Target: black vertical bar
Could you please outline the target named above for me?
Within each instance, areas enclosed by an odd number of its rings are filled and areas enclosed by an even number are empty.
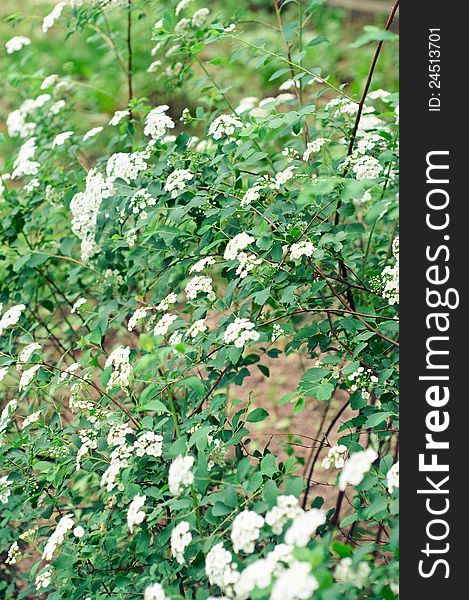
[[[467,4],[463,2],[427,2],[402,2],[400,10],[401,54],[401,207],[400,250],[401,288],[401,408],[402,415],[401,466],[401,599],[414,598],[417,591],[426,600],[450,600],[469,597],[464,584],[467,571],[465,545],[468,533],[467,516],[467,445],[469,431],[466,427],[469,390],[466,382],[469,365],[466,339],[469,334],[466,320],[468,268],[467,263],[469,232],[467,222],[468,188],[465,180],[469,173],[466,144],[469,127],[463,88],[467,70]]]

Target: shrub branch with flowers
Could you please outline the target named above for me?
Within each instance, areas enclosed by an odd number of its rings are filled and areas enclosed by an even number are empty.
[[[14,90],[4,140],[14,148],[0,171],[0,593],[4,598],[94,599],[106,598],[283,600],[394,599],[398,596],[398,285],[399,253],[397,231],[398,141],[398,94],[373,87],[373,61],[362,98],[314,64],[316,47],[325,41],[311,35],[311,24],[324,10],[316,0],[268,3],[266,16],[277,40],[270,45],[242,19],[191,0],[178,2],[78,0],[47,6],[37,36],[67,31],[66,44],[85,34],[97,46],[95,72],[122,69],[127,99],[114,114],[88,121],[80,93],[87,80],[30,69],[36,42],[22,33],[4,41],[7,83]],[[270,376],[263,359],[279,363],[294,353],[308,359],[295,392],[277,400],[298,416],[310,402],[326,407],[321,421],[307,423],[314,444],[307,461],[295,452],[252,444],[252,429],[269,417],[269,403],[241,402],[240,393],[255,365],[266,379]],[[240,93],[221,83],[219,51],[241,70],[251,64],[280,88],[274,97],[231,100]],[[355,43],[377,59],[385,43],[393,52],[391,26],[397,2],[385,28],[370,27]],[[145,41],[148,69],[140,71],[141,57],[135,49],[135,26],[152,21],[151,33]],[[190,89],[186,108],[171,107],[171,90]],[[139,98],[138,81],[149,90],[163,83],[168,93]],[[330,483],[321,488],[317,478],[320,470]]]

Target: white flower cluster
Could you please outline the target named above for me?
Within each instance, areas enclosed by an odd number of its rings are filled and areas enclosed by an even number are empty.
[[[47,561],[51,561],[56,548],[64,542],[66,534],[70,530],[74,527],[74,521],[71,515],[63,515],[59,521],[54,531],[48,540],[43,550],[42,559]]]
[[[129,332],[133,331],[146,317],[148,315],[149,309],[145,307],[141,307],[136,309],[132,316],[130,317],[127,328]]]
[[[16,398],[8,402],[4,407],[0,415],[0,434],[2,434],[6,429],[11,420],[11,416],[13,415],[17,408],[18,404]]]
[[[66,141],[72,137],[74,132],[72,131],[65,131],[56,135],[52,143],[52,148],[59,147],[57,146],[62,146]]]
[[[382,288],[383,288],[382,295],[388,301],[390,305],[399,304],[399,238],[396,238],[393,243],[393,254],[396,260],[394,266],[386,266],[381,274]]]
[[[156,309],[159,311],[167,311],[170,307],[174,306],[177,301],[177,295],[172,292],[166,296],[157,306]]]
[[[205,319],[200,319],[196,321],[188,328],[187,332],[187,336],[192,338],[193,339],[198,336],[198,335],[203,333],[208,330]]]
[[[238,256],[239,252],[243,250],[248,246],[255,241],[254,237],[244,232],[238,234],[228,242],[224,252],[224,260],[235,260]]]
[[[20,379],[19,386],[20,391],[25,390],[33,380],[36,374],[40,368],[40,365],[34,365],[28,369],[23,372]]]
[[[352,165],[352,172],[354,173],[357,180],[362,180],[377,179],[381,175],[383,168],[379,160],[371,156],[364,155],[357,158],[353,156],[349,158]]]
[[[10,327],[17,324],[22,314],[26,307],[23,303],[12,307],[4,312],[0,319],[0,336],[3,335],[5,330]],[[0,311],[2,310],[2,306],[0,304]]]
[[[15,52],[20,51],[23,47],[31,45],[31,40],[24,36],[14,36],[5,43],[5,46],[7,54],[11,54]]]
[[[300,562],[296,562],[279,576],[272,589],[271,600],[309,600],[313,595],[315,591],[319,586],[317,579],[311,573],[311,567],[309,563]]]
[[[189,270],[189,273],[200,272],[204,270],[207,266],[215,264],[215,260],[212,256],[208,256],[201,259],[191,266]]]
[[[364,366],[360,366],[345,378],[350,385],[350,391],[353,392],[360,390],[363,398],[368,400],[370,397],[370,389],[380,380],[369,368],[365,370]]]
[[[130,208],[133,214],[137,216],[141,219],[146,219],[148,216],[146,209],[150,206],[156,205],[157,201],[147,190],[142,189],[136,191],[133,195],[130,201]]]
[[[18,155],[13,164],[13,170],[11,175],[11,179],[21,178],[27,175],[35,176],[39,171],[40,163],[32,159],[34,158],[37,149],[36,138],[32,137],[23,144],[20,149]]]
[[[120,124],[122,120],[129,116],[131,112],[127,109],[124,110],[116,111],[112,117],[109,122],[109,125],[114,126],[116,126]]]
[[[265,520],[266,524],[270,526],[276,535],[280,535],[283,531],[283,529],[287,522],[294,519],[304,513],[298,503],[298,499],[294,496],[289,495],[289,496],[282,495],[277,498],[276,506],[266,513]]]
[[[239,252],[237,258],[239,260],[239,264],[236,270],[236,274],[242,279],[246,277],[256,266],[262,263],[262,259],[251,253]]]
[[[9,482],[8,477],[9,476],[1,476],[0,479],[0,503],[5,504],[7,503],[9,498],[11,494],[11,482]]]
[[[103,131],[103,127],[102,126],[98,126],[91,129],[86,132],[83,136],[83,141],[86,141],[94,137]]]
[[[137,456],[142,457],[145,455],[156,457],[160,457],[162,455],[163,443],[163,437],[160,435],[150,431],[148,432],[144,432],[134,443],[133,448],[135,451]]]
[[[133,533],[134,527],[142,523],[146,516],[145,512],[142,509],[144,505],[146,500],[146,496],[142,495],[136,495],[131,502],[128,508],[127,515],[127,521],[128,527],[130,532]]]
[[[264,186],[260,184],[255,184],[246,191],[240,201],[240,206],[243,207],[249,206],[251,203],[260,199],[262,190],[264,189]]]
[[[173,129],[175,126],[174,120],[165,113],[169,110],[169,106],[165,105],[160,105],[149,112],[145,120],[144,134],[157,141],[162,139],[166,134],[169,129]]]
[[[344,97],[338,97],[329,101],[324,108],[325,112],[354,116],[357,114],[359,106],[358,103],[351,101]]]
[[[139,174],[147,169],[147,161],[149,157],[148,152],[135,151],[137,152],[127,153],[121,152],[113,154],[108,160],[106,166],[106,172],[109,179],[109,183],[111,183],[116,179],[121,179],[128,183],[135,180]]]
[[[371,569],[368,563],[364,562],[359,563],[355,569],[353,566],[351,557],[342,558],[335,568],[334,576],[337,582],[354,586],[361,590],[364,587],[371,572]]]
[[[170,192],[172,198],[176,197],[180,191],[183,191],[186,187],[186,182],[192,180],[194,176],[189,170],[185,169],[177,169],[169,175],[165,184],[164,189],[166,192]]]
[[[345,461],[346,455],[349,449],[344,445],[340,444],[334,446],[330,448],[327,454],[322,461],[322,465],[324,469],[329,469],[333,466],[338,469],[343,468]]]
[[[158,335],[162,335],[162,336],[166,335],[169,330],[170,326],[177,320],[178,316],[170,313],[165,313],[159,320],[156,324],[154,328],[153,335],[157,336]]]
[[[129,360],[131,348],[127,346],[125,347],[120,346],[111,352],[105,363],[104,368],[114,367],[107,385],[107,389],[118,387],[125,388],[129,386],[132,369]]]
[[[45,33],[51,28],[60,17],[67,3],[68,2],[62,1],[55,5],[53,9],[43,20],[42,27],[42,31]]]
[[[79,313],[79,311],[80,307],[87,303],[87,299],[85,298],[78,298],[74,303],[72,307],[70,312],[73,314],[75,313]]]
[[[48,94],[42,94],[34,99],[26,99],[19,108],[10,113],[7,118],[7,125],[8,135],[11,137],[16,137],[25,138],[30,136],[36,129],[36,122],[29,122],[26,120],[28,116],[32,116],[49,101],[51,100],[51,96]],[[49,110],[51,111],[52,106]]]
[[[184,290],[188,300],[195,300],[200,293],[206,294],[209,300],[215,300],[215,294],[212,285],[212,278],[207,276],[200,276],[196,275],[187,283]]]
[[[169,600],[164,591],[163,587],[159,583],[155,583],[146,587],[144,594],[144,600]]]
[[[378,458],[378,454],[371,448],[352,454],[341,471],[339,479],[338,486],[341,491],[345,490],[348,484],[355,486],[359,485],[375,460]]]
[[[186,521],[182,521],[175,526],[171,534],[171,554],[176,559],[179,564],[184,564],[185,560],[184,556],[184,552],[187,546],[191,543],[192,535],[190,532],[190,524]]]
[[[81,461],[84,456],[89,452],[97,448],[97,433],[92,429],[88,429],[86,430],[82,430],[79,432],[79,436],[82,443],[77,453],[76,460],[76,470],[79,470],[81,467]]]
[[[245,318],[236,317],[234,321],[227,326],[224,335],[224,343],[229,344],[233,343],[235,347],[242,348],[248,340],[257,341],[261,335],[255,330],[255,324]]]
[[[279,171],[271,181],[271,185],[272,189],[279,190],[281,186],[286,183],[294,177],[294,171],[298,168],[294,165],[291,165],[282,171]]]
[[[308,161],[311,156],[319,152],[326,143],[331,139],[327,138],[320,137],[308,143],[305,151],[303,155],[303,159],[305,162]]]
[[[302,240],[302,241],[292,244],[289,251],[291,260],[295,261],[301,259],[302,256],[311,257],[314,252],[316,248],[312,242],[306,240]]]
[[[229,114],[223,114],[214,119],[210,126],[208,133],[212,136],[214,140],[219,140],[223,138],[230,140],[234,134],[236,129],[239,129],[243,127],[243,124],[241,120],[234,116]]]
[[[234,586],[237,582],[239,578],[239,572],[235,563],[233,563],[233,558],[231,553],[223,547],[223,543],[221,542],[212,547],[206,556],[205,561],[205,571],[210,584],[218,586],[222,591],[232,597],[234,594]]]
[[[5,559],[5,564],[15,565],[21,558],[22,554],[17,541],[16,541],[14,542],[13,542],[8,551],[6,561]]]
[[[120,423],[111,427],[107,436],[107,442],[110,447],[117,446],[123,446],[126,442],[126,437],[134,432],[128,423]]]
[[[192,27],[196,28],[200,28],[201,27],[205,24],[210,13],[209,9],[204,7],[196,11],[193,15],[191,21]]]
[[[81,256],[83,260],[87,260],[97,253],[99,248],[95,240],[95,234],[98,214],[102,201],[107,198],[112,194],[113,190],[111,182],[103,177],[103,175],[92,168],[87,174],[85,190],[74,195],[70,204],[70,209],[72,213],[72,231],[81,241]]]
[[[384,138],[379,135],[375,133],[369,133],[361,130],[358,136],[356,147],[356,152],[360,154],[364,155],[374,149],[379,143],[384,141]]]
[[[40,419],[41,415],[41,411],[40,410],[32,413],[25,418],[23,422],[21,427],[23,430],[30,425],[35,423]]]
[[[178,496],[183,492],[184,487],[192,485],[194,481],[194,475],[192,470],[195,460],[193,456],[185,456],[180,455],[172,462],[169,468],[168,480],[169,490],[172,495]]]
[[[264,524],[264,518],[255,512],[254,511],[244,510],[235,517],[232,525],[231,538],[234,551],[237,555],[240,551],[250,554],[254,552],[255,544],[260,534],[260,530]]]
[[[306,511],[302,511],[293,521],[291,525],[285,533],[285,543],[292,546],[306,546],[319,527],[326,523],[326,513],[322,510],[314,508]]]
[[[42,588],[46,588],[50,585],[53,573],[53,569],[49,568],[43,572],[38,574],[35,579],[35,584],[36,588],[39,592]]]
[[[399,488],[399,462],[396,462],[388,471],[386,476],[387,488],[389,493],[392,494],[394,490]]]

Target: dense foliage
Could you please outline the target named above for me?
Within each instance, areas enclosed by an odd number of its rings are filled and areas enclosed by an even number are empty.
[[[359,68],[358,80],[349,87],[315,62],[336,52],[314,28],[330,14],[318,0],[304,0],[204,7],[195,1],[77,1],[35,6],[42,18],[29,23],[16,14],[9,22],[15,37],[5,39],[3,83],[11,103],[2,142],[8,151],[0,172],[0,555],[0,593],[4,598],[99,599],[110,597],[152,600],[221,597],[283,600],[394,599],[398,596],[398,284],[399,252],[397,232],[398,148],[398,98],[395,91],[375,88],[359,101],[367,69]],[[310,458],[296,452],[294,426],[287,446],[252,443],[252,433],[269,415],[269,401],[240,394],[255,369],[269,379],[271,366],[300,354],[306,361],[296,390],[273,400],[300,420],[311,402],[327,407],[321,420],[309,423]],[[370,62],[379,41],[395,52],[394,33],[368,25],[351,46]],[[86,69],[66,69],[59,56],[81,46],[83,38],[95,62]],[[53,55],[34,47],[54,34],[60,53]],[[106,114],[111,90],[120,104]]]

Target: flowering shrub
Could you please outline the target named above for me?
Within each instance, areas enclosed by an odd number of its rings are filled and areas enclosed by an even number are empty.
[[[398,170],[398,95],[377,89],[360,100],[311,63],[318,41],[306,27],[320,2],[300,3],[300,15],[275,1],[272,17],[287,48],[277,51],[252,41],[242,22],[188,0],[177,3],[104,1],[60,2],[42,20],[42,35],[63,27],[76,36],[93,30],[90,43],[106,44],[110,53],[101,53],[103,71],[113,56],[125,72],[129,101],[113,114],[90,120],[78,99],[80,80],[40,71],[23,78],[36,43],[22,34],[5,41],[9,67],[5,75],[19,99],[6,118],[7,134],[17,146],[1,169],[0,388],[0,589],[3,597],[64,599],[143,598],[147,600],[220,598],[273,600],[396,598],[398,533],[397,366],[398,240],[396,230]],[[296,392],[275,400],[297,415],[314,401],[326,407],[322,423],[309,423],[313,445],[308,462],[291,450],[252,444],[252,429],[269,417],[269,402],[241,401],[240,394],[255,366],[266,379],[270,372],[262,361],[279,362],[296,353],[307,359]],[[138,19],[152,19],[152,44],[147,39],[148,79],[162,78],[175,87],[190,84],[194,93],[183,109],[136,94],[132,28]],[[252,61],[280,87],[274,97],[231,100],[236,94],[217,84],[217,59],[205,60],[216,47],[231,53],[232,62]],[[122,48],[117,43],[124,21],[127,27]]]

